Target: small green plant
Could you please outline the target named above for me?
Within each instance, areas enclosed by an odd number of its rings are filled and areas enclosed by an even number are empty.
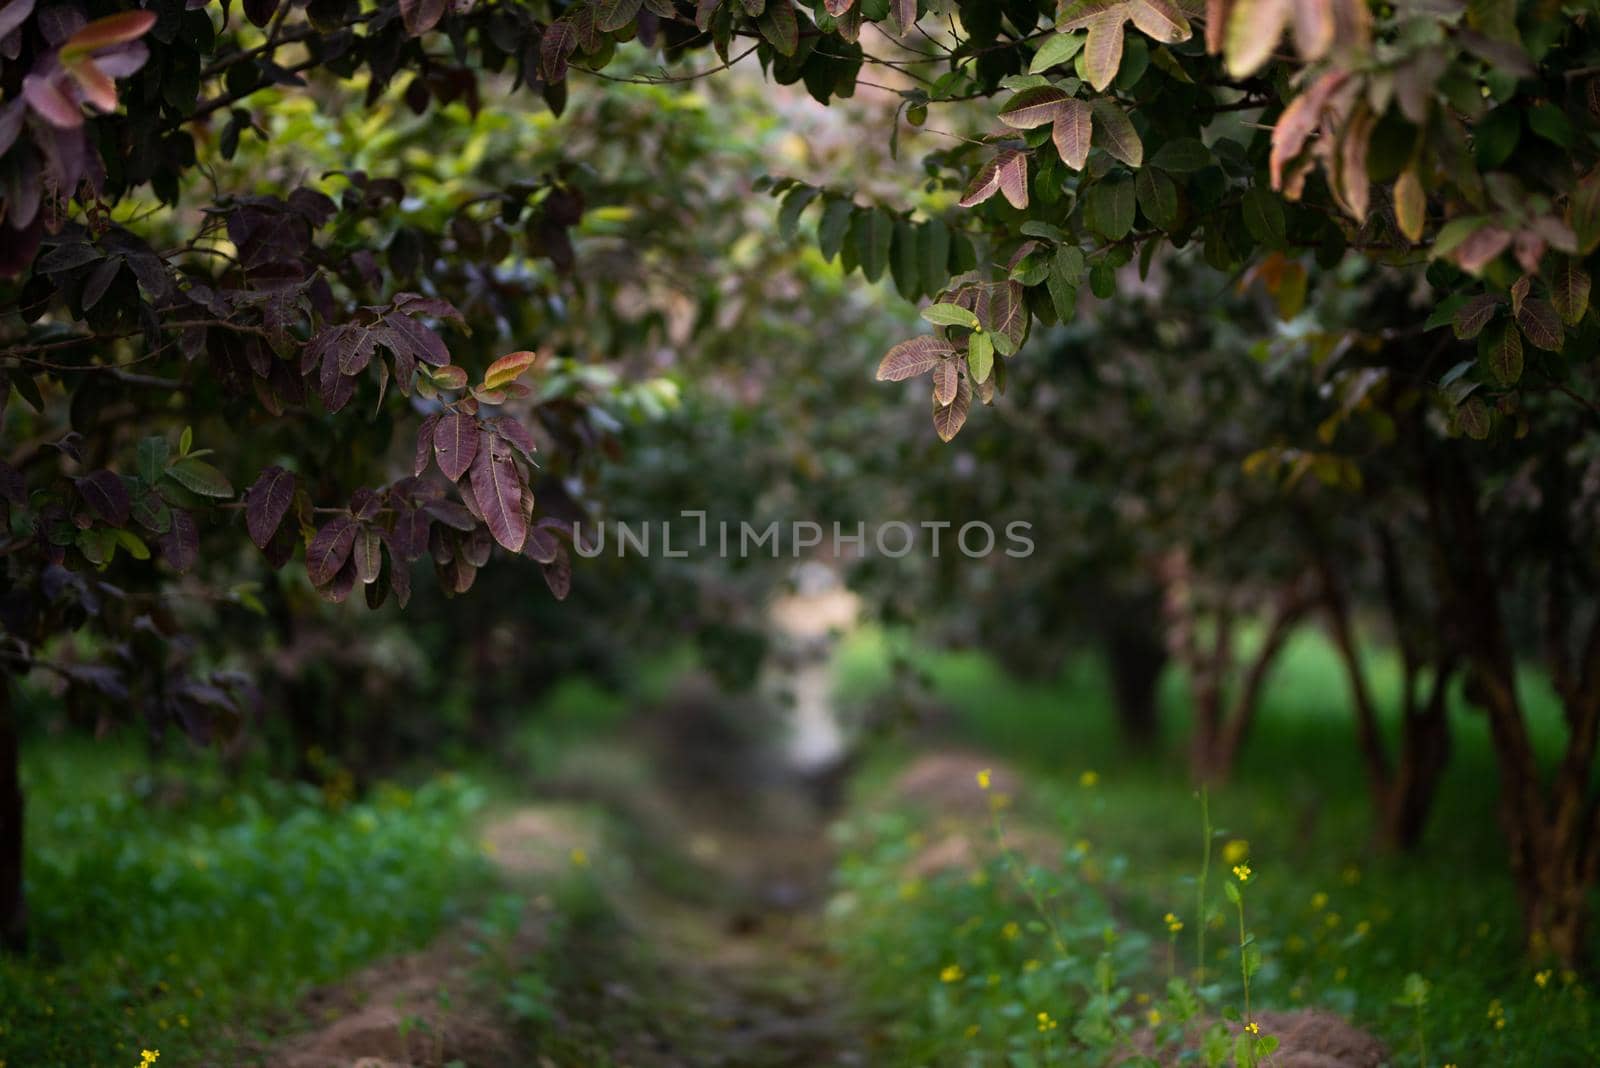
[[[1425,1031],[1425,1014],[1429,999],[1430,985],[1420,974],[1413,972],[1406,976],[1401,994],[1393,1002],[1398,1006],[1411,1009],[1414,1015],[1414,1033],[1420,1068],[1428,1068],[1427,1045]]]

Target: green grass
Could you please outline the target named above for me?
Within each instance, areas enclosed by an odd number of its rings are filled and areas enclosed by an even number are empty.
[[[228,783],[207,755],[184,754],[180,777],[169,760],[152,764],[133,745],[51,741],[30,746],[23,771],[29,796],[27,874],[33,944],[30,957],[0,961],[0,1062],[31,1068],[135,1065],[142,1047],[162,1050],[164,1064],[186,1064],[253,1038],[249,1024],[289,1009],[303,991],[378,955],[420,945],[459,912],[481,883],[484,867],[470,829],[483,792],[462,776],[437,776],[409,790],[392,784],[352,802],[336,774],[327,789],[262,781],[243,786]]]
[[[1341,1010],[1385,1039],[1403,1063],[1417,1064],[1415,1010],[1395,1004],[1413,973],[1430,984],[1424,1020],[1430,1064],[1588,1065],[1600,1062],[1600,1038],[1590,990],[1579,977],[1552,972],[1541,987],[1520,951],[1520,920],[1494,813],[1496,773],[1483,718],[1457,700],[1452,710],[1456,749],[1424,845],[1414,857],[1385,857],[1371,847],[1373,815],[1351,730],[1344,679],[1333,651],[1310,632],[1293,641],[1273,676],[1257,726],[1234,780],[1210,799],[1219,842],[1245,841],[1256,875],[1249,889],[1250,925],[1265,956],[1255,987],[1259,1004],[1283,1008],[1313,1005]],[[984,655],[910,653],[929,674],[935,698],[952,711],[952,732],[1030,772],[1024,807],[1044,816],[1066,842],[1086,842],[1102,873],[1113,877],[1121,927],[1164,941],[1161,917],[1170,909],[1189,921],[1181,948],[1193,965],[1194,887],[1202,838],[1198,802],[1187,778],[1182,747],[1188,717],[1179,680],[1170,675],[1163,682],[1165,743],[1154,756],[1130,757],[1115,737],[1108,686],[1091,656],[1070,657],[1060,679],[1030,685],[1008,678]],[[897,913],[897,922],[918,925],[894,941],[932,959],[957,947],[939,933],[970,920],[971,887],[925,896],[920,921]],[[885,679],[884,652],[905,645],[895,636],[867,633],[841,652],[842,689],[855,700],[868,700]],[[1524,691],[1535,741],[1547,761],[1558,751],[1563,737],[1559,709],[1542,680],[1533,679]],[[1224,925],[1212,937],[1206,954],[1236,977],[1237,947],[1229,949],[1229,918],[1217,913]],[[1393,701],[1399,672],[1392,658],[1374,653],[1370,665],[1379,695]],[[975,913],[991,933],[1004,921],[981,908]],[[1211,909],[1224,907],[1213,865]],[[912,978],[898,973],[877,978],[902,989]],[[942,989],[925,971],[913,989]],[[867,849],[856,863],[887,865]],[[1079,785],[1085,770],[1097,772],[1094,787]]]

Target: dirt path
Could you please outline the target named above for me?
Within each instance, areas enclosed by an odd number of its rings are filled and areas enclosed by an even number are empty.
[[[496,813],[481,828],[485,847],[509,892],[523,899],[520,918],[488,928],[478,921],[449,931],[421,952],[379,962],[305,999],[303,1011],[324,1025],[279,1044],[261,1060],[277,1068],[391,1068],[461,1064],[471,1068],[599,1068],[610,1065],[638,1068],[812,1068],[869,1063],[843,1009],[846,1001],[818,930],[831,867],[822,818],[796,788],[728,789],[725,784],[707,790],[637,789],[617,806],[554,802],[523,805]]]

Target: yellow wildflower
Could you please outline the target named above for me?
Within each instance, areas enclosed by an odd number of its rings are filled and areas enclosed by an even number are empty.
[[[590,860],[585,850],[581,848],[574,848],[569,852],[570,860],[573,866],[580,869],[589,867]]]
[[[945,983],[954,983],[959,981],[964,977],[964,972],[958,964],[949,964],[942,969],[939,975],[940,980]]]
[[[1024,972],[1031,973],[1039,970],[1042,966],[1041,962],[1036,959],[1030,959],[1024,962],[1023,968]]]
[[[965,1030],[965,1037],[970,1038],[968,1039],[975,1037],[980,1032],[980,1025],[975,1023],[968,1026]]]
[[[1018,923],[1014,921],[1009,921],[1002,927],[1002,936],[1008,940],[1014,940],[1020,936],[1020,927]]]
[[[1175,934],[1183,929],[1183,924],[1174,913],[1168,912],[1164,917],[1164,922],[1169,932]]]
[[[1237,879],[1242,883],[1248,882],[1252,875],[1252,870],[1248,864],[1242,863],[1234,866],[1232,870]]]
[[[1232,865],[1241,863],[1249,857],[1249,841],[1241,839],[1232,839],[1226,843],[1223,849],[1223,858],[1225,863]]]
[[[976,772],[976,781],[981,790],[986,790],[990,789],[992,781],[992,769],[986,768]]]
[[[1261,1032],[1258,1023],[1254,1021],[1252,1021],[1246,1024],[1245,1030],[1246,1030],[1253,1035],[1257,1035]]]
[[[1037,1023],[1037,1030],[1040,1032],[1047,1032],[1058,1028],[1058,1022],[1051,1017],[1048,1012],[1041,1011],[1036,1015]]]
[[[159,1050],[145,1049],[141,1051],[141,1065],[146,1066],[155,1062],[160,1056]]]
[[[1549,969],[1538,971],[1534,976],[1534,982],[1542,989],[1547,987],[1553,972]]]
[[[1313,894],[1310,902],[1311,908],[1315,911],[1319,911],[1326,907],[1329,901],[1328,895],[1325,892],[1319,891]]]
[[[1146,1015],[1150,1026],[1155,1027],[1159,1026],[1162,1021],[1162,1015],[1157,1009],[1150,1009]]]
[[[1084,788],[1093,788],[1098,784],[1099,778],[1098,773],[1093,770],[1084,770],[1079,777],[1080,786]]]

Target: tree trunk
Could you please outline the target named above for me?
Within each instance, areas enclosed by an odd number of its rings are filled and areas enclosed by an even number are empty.
[[[1118,725],[1125,743],[1136,750],[1148,750],[1159,740],[1160,727],[1157,697],[1159,680],[1168,658],[1154,607],[1140,600],[1126,603],[1104,633],[1104,649],[1116,706]]]
[[[1420,845],[1451,750],[1451,740],[1446,699],[1450,669],[1439,665],[1432,695],[1424,708],[1408,711],[1403,724],[1399,756],[1392,778],[1386,785],[1383,809],[1380,814],[1380,845],[1397,852],[1411,852]]]
[[[23,879],[23,833],[24,800],[20,776],[20,752],[18,723],[12,703],[10,679],[0,673],[0,947],[18,953],[26,948],[27,929]]]

